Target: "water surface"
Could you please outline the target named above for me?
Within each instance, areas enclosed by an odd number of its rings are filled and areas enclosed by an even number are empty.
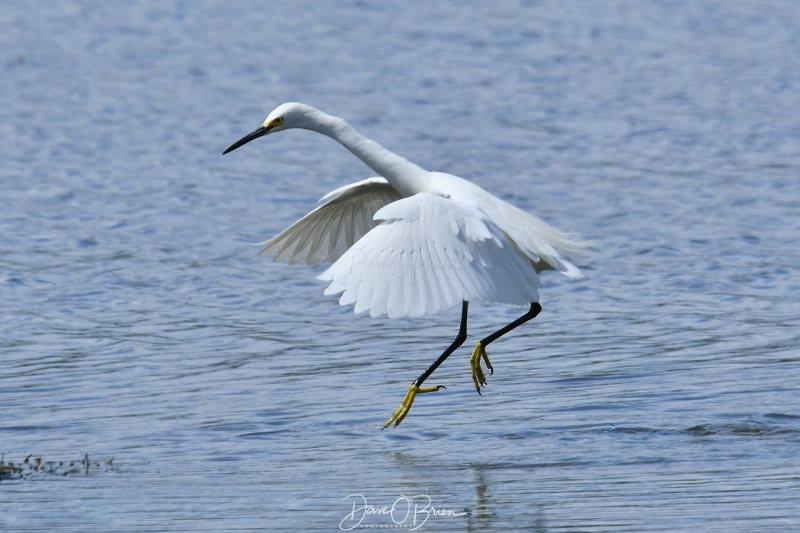
[[[439,531],[564,530],[791,530],[800,524],[800,412],[797,407],[800,366],[800,128],[800,12],[793,2],[550,2],[372,3],[88,2],[5,2],[2,10],[0,116],[0,453],[16,466],[0,479],[0,530],[328,531],[367,526]],[[252,247],[289,225],[329,190],[372,174],[334,141],[297,130],[258,141],[222,158],[224,148],[257,126],[282,101],[303,101],[347,119],[364,134],[425,167],[467,177],[499,196],[595,243],[577,262],[586,276],[578,282],[545,274],[540,317],[489,349],[496,370],[482,396],[475,393],[468,371],[468,345],[457,352],[430,379],[448,390],[418,398],[410,415],[398,429],[379,431],[413,380],[456,334],[459,309],[427,319],[389,320],[358,316],[323,294],[317,268],[272,264]],[[469,345],[525,310],[472,304]]]

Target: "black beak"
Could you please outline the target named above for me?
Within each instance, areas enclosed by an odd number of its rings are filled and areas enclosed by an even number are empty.
[[[223,152],[223,156],[224,155],[242,146],[255,139],[263,136],[269,133],[271,127],[266,127],[262,126],[247,135],[233,144]]]

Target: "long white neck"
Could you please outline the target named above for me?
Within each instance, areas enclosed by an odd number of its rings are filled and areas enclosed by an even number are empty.
[[[430,173],[417,165],[383,147],[360,134],[344,120],[319,112],[313,124],[306,127],[328,136],[337,141],[341,144],[378,174],[383,177],[400,193],[405,196],[410,196],[428,189]]]

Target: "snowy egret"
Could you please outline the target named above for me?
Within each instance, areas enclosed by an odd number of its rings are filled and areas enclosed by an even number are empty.
[[[296,127],[318,132],[339,142],[379,175],[337,189],[322,197],[320,206],[267,242],[261,253],[277,252],[275,259],[315,264],[325,260],[333,264],[317,278],[329,282],[325,295],[341,294],[340,305],[354,305],[356,314],[369,311],[372,316],[415,317],[442,312],[460,303],[462,308],[459,332],[454,341],[428,369],[413,382],[400,406],[383,426],[399,425],[408,413],[417,394],[438,391],[442,386],[422,387],[423,383],[467,338],[468,301],[531,306],[523,316],[478,342],[470,359],[472,379],[477,391],[487,383],[481,360],[492,374],[493,370],[485,349],[491,342],[538,315],[542,308],[539,303],[540,272],[553,269],[575,279],[582,274],[567,258],[585,245],[464,179],[444,173],[427,171],[359,134],[349,123],[301,103],[284,103],[271,112],[261,126],[229,147],[223,155],[257,138]]]

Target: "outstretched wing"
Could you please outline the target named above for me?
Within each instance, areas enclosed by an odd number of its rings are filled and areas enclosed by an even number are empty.
[[[383,177],[373,177],[337,189],[324,196],[319,202],[325,202],[275,237],[261,244],[265,247],[258,255],[279,251],[274,261],[285,260],[290,264],[302,262],[312,265],[325,260],[333,262],[340,258],[346,250],[379,223],[372,218],[380,208],[399,199],[400,195]]]
[[[319,279],[331,282],[324,294],[341,294],[341,305],[355,304],[355,313],[368,312],[373,316],[387,315],[391,317],[420,316],[438,313],[466,301],[478,300],[508,304],[525,305],[538,300],[539,278],[529,258],[520,251],[509,238],[476,203],[451,199],[427,193],[420,193],[386,205],[375,214],[375,219],[383,221],[348,249]]]
[[[484,208],[515,244],[530,258],[538,272],[545,270],[556,270],[572,278],[577,279],[582,277],[581,272],[567,257],[576,255],[589,244],[578,240],[574,237],[557,230],[540,220],[512,205],[496,198],[492,198],[491,202],[487,202]]]

